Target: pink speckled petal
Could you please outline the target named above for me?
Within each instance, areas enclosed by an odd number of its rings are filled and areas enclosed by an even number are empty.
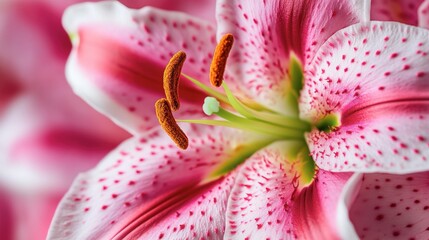
[[[290,55],[293,51],[302,62],[310,62],[319,46],[333,33],[342,28],[365,19],[367,1],[349,1],[345,0],[325,1],[263,1],[223,0],[218,2],[217,10],[218,24],[218,38],[227,33],[232,33],[237,39],[230,56],[226,79],[236,84],[239,89],[255,100],[282,112],[288,111],[284,101],[278,98],[285,98],[285,90],[287,86],[288,72],[288,64]]]
[[[313,157],[319,167],[326,170],[339,171],[349,171],[403,173],[429,170],[429,152],[427,147],[429,139],[428,123],[429,107],[429,54],[429,30],[392,22],[373,22],[369,25],[357,25],[344,29],[333,36],[320,50],[316,56],[314,66],[306,72],[306,83],[301,94],[301,117],[316,121],[329,114],[336,114],[340,116],[341,126],[330,132],[314,130],[306,137]]]
[[[140,10],[131,10],[116,2],[99,2],[101,3],[76,5],[68,9],[64,16],[64,24],[74,43],[74,48],[68,63],[67,72],[68,79],[75,92],[97,109],[113,119],[120,125],[132,133],[139,133],[158,124],[153,107],[155,101],[164,96],[162,85],[162,77],[165,66],[173,54],[180,50],[184,50],[188,55],[183,72],[208,83],[208,70],[215,42],[214,29],[211,24],[177,12],[168,12],[148,7]],[[183,80],[180,85],[180,97],[184,111],[178,111],[176,117],[184,117],[197,112],[201,113],[202,100],[205,95],[193,88],[188,81]]]
[[[191,140],[189,148],[185,151],[180,150],[168,139],[163,131],[158,128],[149,131],[145,136],[133,138],[124,143],[104,159],[95,169],[79,176],[59,206],[50,233],[50,239],[110,239],[115,236],[122,240],[125,236],[147,236],[142,239],[150,239],[157,238],[162,235],[165,239],[169,239],[180,231],[197,234],[196,238],[204,237],[210,234],[217,239],[222,232],[224,223],[222,219],[230,184],[232,179],[228,177],[202,186],[200,182],[216,164],[230,155],[236,143],[235,136],[225,129],[202,126],[191,126],[184,123],[183,128]],[[192,209],[200,212],[194,212],[195,216],[190,216]],[[188,216],[193,221],[184,223]],[[204,200],[201,206],[196,206]]]
[[[156,206],[160,201],[154,201],[156,210],[149,207],[145,209],[150,211],[145,215],[139,216],[139,220],[147,219],[147,223],[129,226],[128,229],[122,230],[122,235],[115,236],[120,239],[124,236],[131,237],[138,237],[141,239],[188,239],[223,239],[225,224],[225,215],[228,198],[234,182],[234,175],[231,175],[217,180],[211,183],[207,183],[200,186],[191,187],[182,189],[160,200],[165,202],[163,206]],[[153,223],[157,225],[149,225]],[[128,230],[132,233],[127,233]]]
[[[429,193],[428,189],[429,181],[429,172],[423,172],[404,175],[380,174],[364,174],[360,186],[356,185],[353,191],[357,196],[351,205],[349,213],[350,218],[360,239],[429,239]]]
[[[338,239],[335,217],[342,188],[351,175],[347,173],[332,173],[321,170],[317,173],[316,180],[309,186],[304,188],[298,186],[298,178],[292,165],[286,162],[285,155],[280,149],[281,145],[269,147],[259,152],[246,161],[237,173],[235,184],[232,190],[227,210],[227,222],[225,234],[225,239],[290,239],[298,237],[304,239]]]
[[[408,24],[417,26],[418,22],[418,17],[417,12],[420,5],[424,0],[371,0],[371,20],[390,21],[395,21]]]
[[[429,29],[429,0],[425,0],[420,6],[418,10],[418,24],[421,28],[422,27]]]
[[[268,238],[273,239],[289,239],[294,237],[295,233],[292,224],[292,203],[291,199],[295,188],[293,182],[295,174],[291,166],[285,163],[284,155],[276,148],[267,148],[257,153],[245,162],[237,174],[236,181],[231,193],[230,199],[228,204],[225,235],[224,239],[264,239]]]
[[[295,227],[296,234],[304,239],[339,239],[340,233],[335,217],[338,213],[338,207],[340,199],[340,195],[344,187],[351,175],[350,173],[336,173],[319,170],[317,173],[316,180],[308,187],[302,190],[294,201],[294,208],[292,221]]]

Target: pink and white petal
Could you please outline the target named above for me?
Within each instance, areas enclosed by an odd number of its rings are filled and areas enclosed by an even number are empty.
[[[164,211],[156,212],[156,216],[150,215],[151,219],[148,222],[155,222],[159,219],[163,219],[159,223],[148,228],[147,224],[131,226],[129,228],[122,231],[122,235],[115,236],[120,239],[124,236],[133,238],[137,237],[141,239],[223,239],[225,228],[225,214],[229,195],[234,182],[234,174],[210,183],[201,185],[194,188],[182,189],[175,193],[166,200],[170,204]],[[129,229],[132,233],[126,233]],[[144,218],[143,215],[138,217]]]
[[[232,135],[227,129],[197,126],[183,125],[183,129],[191,140],[189,148],[185,151],[180,150],[169,140],[160,128],[154,128],[145,135],[140,137],[135,137],[125,142],[110,154],[93,170],[78,176],[71,188],[60,204],[50,230],[50,239],[90,239],[111,238],[125,234],[158,236],[162,233],[167,237],[175,228],[166,229],[161,227],[172,223],[163,219],[172,219],[167,213],[176,215],[176,211],[170,211],[171,200],[179,202],[184,211],[195,207],[191,203],[198,203],[197,197],[187,193],[194,191],[207,195],[221,197],[227,194],[229,185],[231,180],[221,180],[213,185],[220,186],[223,190],[210,193],[209,188],[199,185],[202,179],[212,170],[215,165],[230,155],[237,143],[236,134]],[[217,223],[211,230],[215,237],[217,231],[224,231]],[[193,227],[189,226],[185,226],[188,232]],[[219,199],[219,204],[224,204],[223,200]],[[211,212],[205,215],[209,219]],[[183,217],[190,213],[184,212]],[[156,234],[155,229],[161,231]],[[155,205],[156,212],[152,209]],[[199,230],[196,225],[195,231]]]
[[[350,173],[336,173],[319,170],[315,180],[311,185],[303,189],[294,200],[294,208],[292,221],[297,235],[303,239],[340,239],[340,229],[337,224],[336,220],[333,216],[338,215],[338,208],[341,199],[340,195],[344,187],[351,175]]]
[[[165,66],[174,53],[182,49],[189,55],[182,72],[208,83],[208,70],[215,42],[215,34],[213,25],[181,13],[164,11],[148,7],[138,10],[131,10],[117,2],[99,2],[101,3],[75,5],[67,10],[63,19],[64,25],[75,44],[67,66],[67,73],[68,79],[75,92],[95,108],[113,119],[120,125],[132,133],[139,133],[158,124],[154,112],[154,102],[165,95],[162,86],[162,77]],[[179,111],[177,116],[182,117],[197,113],[202,113],[200,105],[205,95],[195,89],[189,81],[183,80],[180,85],[180,99],[186,111]]]
[[[257,153],[249,159],[240,167],[236,177],[236,181],[231,193],[228,204],[225,235],[224,239],[288,239],[296,237],[292,224],[293,194],[295,189],[294,180],[295,173],[291,166],[286,164],[285,154],[276,146],[267,148]]]
[[[120,2],[129,7],[136,8],[140,8],[144,6],[150,6],[162,9],[167,10],[179,11],[184,12],[196,17],[215,23],[215,10],[216,0],[201,0],[197,1],[193,0],[183,0],[179,1],[163,0],[120,0]]]
[[[329,132],[314,130],[306,136],[312,156],[320,168],[333,171],[349,171],[403,173],[429,170],[427,162],[429,157],[428,145],[429,135],[428,129],[429,105],[429,86],[427,82],[429,78],[429,30],[392,22],[373,22],[369,25],[355,25],[338,32],[322,46],[315,59],[314,66],[306,72],[306,82],[301,95],[300,109],[302,118],[316,122],[328,115],[335,114],[339,116],[341,125]]]
[[[351,221],[360,239],[429,239],[429,193],[428,189],[429,183],[429,172],[422,172],[405,175],[379,174],[364,174],[360,188],[357,188],[357,197],[351,206],[349,213]]]
[[[421,27],[429,29],[429,0],[425,0],[420,6],[418,10],[418,26]]]
[[[324,1],[265,1],[223,0],[218,2],[217,9],[218,29],[217,38],[227,33],[232,33],[237,41],[230,55],[230,64],[227,69],[226,79],[230,81],[240,90],[256,101],[272,107],[277,110],[283,112],[288,108],[283,101],[278,100],[286,98],[285,93],[287,86],[289,58],[293,51],[302,62],[310,62],[319,46],[331,35],[338,30],[351,24],[364,20],[368,7],[367,1],[350,1],[346,0]]]
[[[371,0],[371,20],[388,21],[394,21],[416,26],[417,26],[418,22],[418,17],[417,12],[421,3],[425,0]]]

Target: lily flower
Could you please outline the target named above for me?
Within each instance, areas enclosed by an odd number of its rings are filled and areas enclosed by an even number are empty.
[[[66,34],[61,27],[61,16],[66,6],[79,1],[40,1],[14,1],[2,1],[0,5],[0,42],[2,49],[0,56],[0,164],[0,186],[3,202],[1,218],[6,228],[0,230],[0,239],[46,239],[47,232],[57,204],[77,174],[93,167],[99,159],[129,135],[116,126],[109,120],[89,107],[72,93],[65,81],[64,66],[71,47]]]
[[[0,3],[0,44],[3,48],[0,52],[0,213],[1,221],[0,238],[5,240],[14,239],[45,239],[55,208],[77,174],[93,167],[104,156],[129,135],[110,120],[92,109],[72,92],[65,79],[64,68],[71,46],[69,39],[61,24],[61,16],[67,6],[80,2],[76,0],[55,1],[45,0],[30,1],[22,0],[7,0]],[[177,1],[145,1],[124,1],[125,4],[135,7],[151,4],[162,8],[190,11],[196,6],[195,14],[205,14],[213,9],[215,2],[208,0],[192,5],[187,2],[182,6],[170,4]]]
[[[405,232],[405,226],[394,224],[408,221],[412,215],[399,209],[398,216],[388,219],[384,201],[389,197],[402,207],[412,203],[405,197],[412,186],[424,185],[426,172],[406,182],[409,176],[386,177],[429,170],[426,127],[427,93],[426,53],[429,49],[428,32],[423,29],[392,22],[369,22],[369,1],[261,1],[219,0],[217,4],[217,31],[213,24],[181,13],[148,8],[132,10],[114,2],[76,5],[68,9],[64,16],[64,25],[72,40],[74,46],[67,65],[68,79],[75,92],[95,108],[113,119],[134,136],[113,151],[93,170],[79,175],[58,207],[49,235],[50,239],[286,239],[294,238],[325,239],[391,236],[428,237],[420,223],[412,224],[418,230]],[[358,213],[381,210],[369,227]],[[423,191],[415,195],[423,207],[425,199]],[[382,180],[390,183],[381,186],[375,185]],[[373,188],[381,192],[373,199]],[[391,190],[401,184],[396,192]]]

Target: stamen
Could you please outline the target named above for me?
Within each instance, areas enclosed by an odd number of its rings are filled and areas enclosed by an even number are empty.
[[[164,71],[163,82],[164,89],[165,93],[167,99],[170,104],[172,110],[174,111],[178,110],[180,106],[178,88],[182,67],[186,59],[186,55],[184,51],[179,51],[171,58]]]
[[[167,99],[163,98],[158,100],[155,104],[156,113],[158,120],[160,124],[164,130],[176,144],[179,148],[183,149],[187,149],[188,145],[188,139],[186,135],[181,129],[176,122],[172,113],[169,102]]]
[[[210,81],[212,85],[216,87],[220,87],[222,83],[227,60],[228,56],[233,44],[234,40],[234,38],[232,34],[227,34],[222,37],[222,38],[219,43],[216,47],[210,69]]]

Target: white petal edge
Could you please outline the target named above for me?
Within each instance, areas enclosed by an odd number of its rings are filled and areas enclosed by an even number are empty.
[[[65,10],[62,20],[62,24],[65,29],[71,36],[73,43],[77,43],[78,39],[73,34],[77,33],[78,29],[81,25],[89,22],[98,23],[113,23],[123,25],[132,28],[136,28],[136,26],[130,22],[128,16],[131,16],[131,13],[137,11],[128,8],[117,1],[103,1],[105,2],[93,3],[85,3],[73,5]]]
[[[355,173],[348,181],[344,187],[339,199],[337,210],[336,223],[337,221],[338,232],[342,239],[354,240],[358,240],[359,238],[349,216],[349,209],[356,198],[360,187],[362,182],[363,174],[359,173]]]
[[[66,65],[66,77],[74,92],[87,101],[89,105],[101,113],[111,118],[116,124],[134,135],[138,134],[138,130],[131,126],[138,126],[141,121],[136,115],[132,115],[119,104],[101,90],[94,84],[87,77],[78,64],[76,51],[72,51]],[[137,27],[128,20],[131,13],[136,10],[129,9],[120,3],[115,1],[107,1],[99,3],[86,3],[74,5],[68,8],[64,13],[62,21],[64,27],[69,34],[74,45],[79,43],[77,32],[80,25],[89,22],[113,23],[123,25],[133,29]],[[109,109],[109,112],[102,110]]]
[[[138,126],[141,122],[137,115],[133,115],[110,97],[88,79],[87,80],[88,75],[85,74],[80,67],[77,60],[77,56],[76,52],[72,52],[66,65],[66,77],[74,92],[88,103],[93,108],[112,119],[112,121],[133,135],[137,135],[139,132],[135,126]],[[109,109],[108,112],[102,109]]]

